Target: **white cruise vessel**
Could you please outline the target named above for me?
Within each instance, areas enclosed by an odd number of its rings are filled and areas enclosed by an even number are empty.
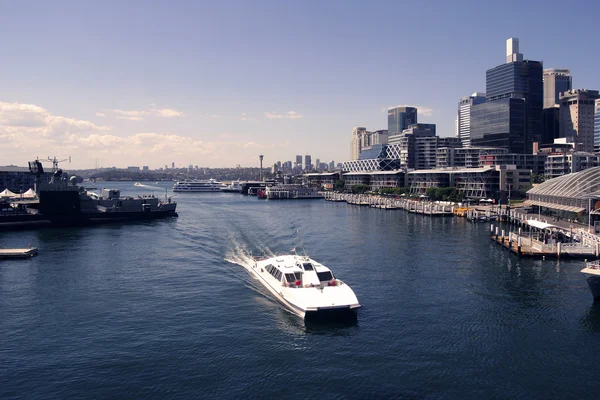
[[[265,198],[270,199],[319,199],[325,197],[315,189],[302,185],[284,184],[268,187],[266,187],[265,192]]]
[[[292,312],[304,319],[338,317],[348,317],[355,318],[360,305],[352,289],[344,282],[335,278],[330,269],[306,256],[292,255],[281,255],[268,258],[264,257],[252,257],[253,261],[248,270],[272,295]]]
[[[210,179],[205,181],[179,181],[174,184],[173,188],[173,192],[221,192],[224,185],[214,179]]]

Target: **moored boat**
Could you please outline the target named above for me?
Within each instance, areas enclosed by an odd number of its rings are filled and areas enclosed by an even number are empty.
[[[595,260],[597,261],[587,262],[585,268],[580,271],[586,275],[586,280],[592,294],[594,301],[600,302],[600,260]]]
[[[241,192],[242,188],[242,185],[240,181],[238,180],[239,181],[234,181],[229,185],[227,185],[224,187],[222,189],[223,192],[237,192],[237,193]]]
[[[274,297],[293,313],[305,319],[327,319],[339,317],[354,318],[360,305],[352,289],[345,283],[334,276],[330,269],[308,257],[294,254],[269,257],[252,257],[252,262],[248,270]]]

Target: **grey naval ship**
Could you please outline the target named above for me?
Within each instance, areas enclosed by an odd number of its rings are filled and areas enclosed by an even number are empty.
[[[163,199],[153,196],[128,196],[122,197],[118,189],[103,189],[100,194],[89,192],[83,187],[78,186],[74,176],[70,177],[55,164],[50,179],[43,179],[47,176],[40,161],[29,162],[29,172],[36,175],[35,191],[39,200],[24,202],[13,201],[9,207],[3,206],[4,211],[0,212],[0,229],[22,228],[44,226],[66,226],[89,225],[113,222],[123,222],[173,217],[177,217],[176,208],[177,204],[167,197]]]

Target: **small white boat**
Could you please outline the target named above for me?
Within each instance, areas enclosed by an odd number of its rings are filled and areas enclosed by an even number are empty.
[[[231,184],[224,187],[222,189],[223,192],[237,192],[237,193],[241,192],[242,188],[242,185],[240,181],[239,180],[237,181],[233,181]]]
[[[585,268],[580,271],[586,275],[586,280],[592,294],[594,301],[600,302],[600,260],[595,260],[597,261],[587,262]]]
[[[357,311],[360,306],[356,296],[350,286],[335,277],[330,269],[308,257],[293,254],[270,257],[252,257],[253,262],[248,270],[272,295],[294,314],[306,319],[344,317],[356,318]]]

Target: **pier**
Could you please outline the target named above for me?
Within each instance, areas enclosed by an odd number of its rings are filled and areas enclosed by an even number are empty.
[[[361,194],[328,193],[324,194],[325,200],[336,202],[345,202],[349,204],[389,210],[404,210],[413,213],[431,216],[453,216],[455,207],[452,205],[427,201],[422,201],[410,199],[401,199],[393,197],[380,196]]]
[[[522,227],[518,227],[518,232],[512,232],[493,225],[490,226],[491,238],[496,243],[520,256],[546,258],[583,258],[587,259],[598,258],[600,255],[600,239],[595,235],[590,235],[583,231],[575,232],[568,232],[563,230],[557,226],[546,224],[536,224],[534,220],[530,220],[527,228],[529,232],[525,232]],[[564,242],[559,239],[568,240],[570,242]]]

